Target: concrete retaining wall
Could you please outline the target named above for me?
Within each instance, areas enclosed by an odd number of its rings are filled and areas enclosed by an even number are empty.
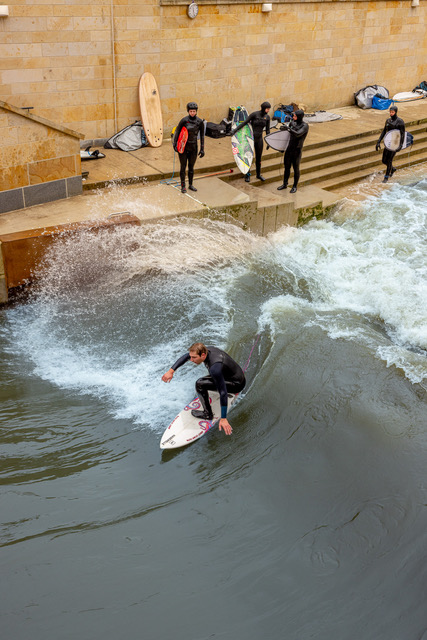
[[[40,117],[31,115],[21,109],[0,101],[0,213],[72,196],[82,192],[82,183],[80,153],[80,140],[83,136],[60,125],[56,125]]]

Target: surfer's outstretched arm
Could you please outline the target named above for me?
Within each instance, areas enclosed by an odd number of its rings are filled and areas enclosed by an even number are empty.
[[[170,382],[172,379],[176,369],[178,368],[190,360],[190,354],[186,353],[177,360],[173,365],[162,377],[162,381],[165,382]]]
[[[232,135],[234,135],[246,125],[251,123],[252,119],[253,119],[254,113],[252,113],[242,122],[232,131]]]

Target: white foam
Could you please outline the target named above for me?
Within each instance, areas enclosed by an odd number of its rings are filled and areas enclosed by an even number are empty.
[[[27,305],[10,310],[8,316],[14,346],[34,363],[34,373],[62,388],[92,395],[102,401],[116,417],[125,418],[157,430],[162,428],[194,395],[194,380],[205,372],[190,364],[179,371],[172,383],[165,385],[160,377],[195,340],[224,346],[232,320],[228,290],[245,267],[234,262],[238,256],[250,254],[261,240],[236,226],[217,221],[180,220],[169,223],[118,229],[116,233],[104,232],[65,238],[63,243],[55,245],[47,257],[44,275],[37,296]]]
[[[330,221],[318,221],[296,231],[289,242],[281,230],[271,240],[274,244],[277,258],[284,266],[289,267],[296,280],[305,280],[309,291],[312,309],[319,314],[318,323],[322,326],[322,313],[332,309],[336,310],[336,319],[329,318],[329,336],[335,337],[354,334],[354,329],[343,326],[341,310],[368,317],[382,324],[390,339],[400,349],[387,351],[387,365],[393,364],[402,368],[411,380],[419,380],[427,375],[426,360],[422,352],[417,356],[420,360],[414,374],[413,349],[427,350],[427,223],[426,181],[414,186],[396,186],[375,199],[369,199],[363,207],[357,206],[355,215],[345,216],[341,210],[337,216],[340,224]],[[378,349],[378,355],[386,352]],[[403,352],[409,354],[406,361]]]
[[[332,220],[313,222],[301,229],[285,228],[264,240],[223,221],[181,220],[66,238],[48,255],[42,284],[33,301],[6,311],[8,338],[33,365],[34,373],[58,386],[101,399],[113,414],[159,431],[192,396],[199,368],[188,365],[182,368],[169,385],[161,383],[161,375],[192,342],[199,340],[225,347],[232,327],[234,337],[240,333],[232,317],[250,313],[261,327],[271,326],[273,333],[282,331],[290,314],[298,316],[299,323],[319,326],[334,340],[362,341],[387,366],[398,366],[413,383],[427,378],[427,228],[426,181],[416,186],[397,186],[362,204],[348,201]],[[244,276],[246,284],[240,293],[238,280]]]

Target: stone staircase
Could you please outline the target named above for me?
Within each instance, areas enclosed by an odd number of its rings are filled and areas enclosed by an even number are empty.
[[[313,144],[306,144],[303,151],[299,188],[310,185],[314,185],[328,191],[334,191],[364,179],[379,171],[383,172],[385,168],[381,161],[382,154],[374,149],[382,128],[361,134],[357,134],[335,140]],[[408,150],[403,150],[396,155],[394,164],[398,170],[404,168],[427,161],[427,119],[406,123],[406,128],[414,137],[414,145]],[[265,188],[271,192],[281,184],[283,179],[283,153],[269,151],[263,156],[262,175],[267,180],[263,183],[252,176],[250,184],[254,186]],[[230,182],[237,180],[242,180],[242,175],[236,172],[221,178]],[[290,184],[292,184],[292,171]]]

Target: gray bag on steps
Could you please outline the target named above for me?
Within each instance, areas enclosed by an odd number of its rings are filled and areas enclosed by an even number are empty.
[[[145,146],[148,144],[141,121],[135,121],[135,123],[131,124],[112,136],[104,145],[104,148],[111,149],[119,149],[125,151],[129,151],[136,150]]]

